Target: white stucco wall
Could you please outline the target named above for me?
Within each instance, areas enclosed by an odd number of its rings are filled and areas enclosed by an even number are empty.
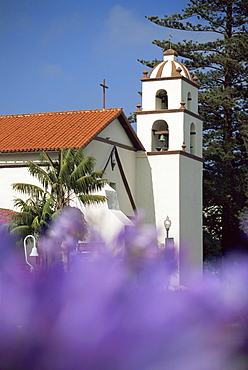
[[[190,153],[190,127],[192,122],[195,126],[196,133],[195,138],[196,142],[195,155],[201,157],[202,155],[202,121],[195,117],[182,111],[177,112],[166,112],[146,114],[141,114],[137,116],[137,133],[140,139],[147,151],[156,151],[152,144],[152,139],[153,135],[152,129],[153,125],[156,121],[163,120],[168,123],[169,135],[169,144],[168,151],[178,150],[182,150],[182,145],[184,141],[186,146],[185,151]]]
[[[177,79],[159,80],[156,81],[147,79],[147,81],[143,81],[142,86],[142,110],[145,111],[156,110],[156,92],[162,89],[167,91],[168,99],[168,109],[179,109],[181,105],[180,105],[182,98],[182,90],[181,79]]]
[[[108,202],[86,206],[82,206],[79,202],[75,202],[75,206],[82,209],[86,221],[91,229],[92,230],[97,233],[98,236],[108,244],[108,248],[113,250],[117,243],[112,243],[120,232],[124,230],[126,226],[133,226],[133,224],[129,218],[118,208],[117,193],[108,184],[97,193],[101,195],[108,196],[110,192],[114,198],[115,198],[109,209]],[[123,245],[119,245],[119,247],[123,247]],[[91,237],[90,233],[88,237]],[[114,251],[115,253],[118,251]]]
[[[202,162],[198,161],[180,155],[180,236],[180,250],[181,266],[181,279],[185,280],[185,276],[189,276],[191,271],[195,271],[196,268],[201,269],[203,261],[202,227]]]
[[[157,80],[144,80],[142,84],[142,110],[147,111],[156,110],[156,93],[160,90],[166,90],[168,98],[168,109],[179,109],[181,106],[181,101],[184,100],[187,108],[187,103],[188,93],[190,93],[192,98],[191,103],[191,112],[198,114],[198,90],[197,86],[193,85],[187,81],[180,79],[169,79]]]
[[[182,88],[181,93],[182,98],[185,102],[186,103],[185,108],[189,110],[189,106],[187,101],[188,97],[188,93],[190,93],[191,97],[191,101],[190,106],[191,104],[191,109],[190,109],[193,113],[198,114],[198,90],[197,86],[193,86],[192,84],[185,82],[187,81],[182,81]]]
[[[100,132],[98,136],[102,138],[109,138],[109,140],[115,141],[122,144],[128,145],[132,147],[133,146],[125,131],[118,120],[119,119],[115,119],[112,123],[108,125],[105,129]]]
[[[154,122],[159,120],[163,120],[167,122],[169,131],[169,150],[182,150],[182,144],[184,140],[184,113],[179,111],[180,112],[172,113],[166,112],[162,113],[142,114],[137,116],[137,134],[144,146],[147,151],[153,151],[156,149],[152,147],[152,136],[153,134],[152,129]]]
[[[202,268],[202,162],[180,154],[157,154],[148,157],[151,169],[153,189],[155,221],[158,233],[158,239],[159,243],[164,244],[165,235],[164,222],[168,215],[171,222],[171,227],[169,231],[169,236],[174,238],[175,245],[178,250],[180,266],[180,282],[185,285],[185,278],[193,267]]]
[[[106,169],[104,177],[108,179],[109,183],[114,183],[116,187],[115,187],[118,197],[120,208],[126,215],[133,217],[134,213],[128,196],[117,164],[112,171],[110,163],[109,163]],[[136,196],[136,151],[131,150],[116,146],[124,172],[134,200]],[[90,154],[96,159],[97,164],[95,169],[103,169],[106,164],[113,146],[112,144],[102,142],[94,140],[84,149],[85,155]],[[132,148],[132,144],[118,120],[116,120],[100,133],[99,137],[105,138],[109,137],[111,141],[126,145]]]
[[[202,120],[199,119],[188,114],[184,114],[184,138],[185,144],[186,146],[185,151],[189,153],[191,152],[190,145],[190,140],[191,142],[190,135],[190,128],[192,123],[194,124],[195,128],[195,133],[194,137],[195,143],[194,153],[193,154],[201,158],[202,156]]]
[[[23,154],[0,154],[0,208],[14,209],[14,199],[17,198],[27,199],[27,196],[19,192],[12,190],[12,183],[27,183],[34,184],[40,186],[39,182],[29,174],[27,167],[23,167],[27,161],[37,161],[39,158],[38,154],[21,153]],[[24,165],[21,167],[4,167],[4,165],[13,165],[15,164]]]
[[[160,243],[164,244],[165,236],[164,222],[167,216],[167,214],[172,222],[170,232],[170,236],[175,238],[175,244],[179,246],[180,236],[179,222],[180,218],[180,193],[179,188],[180,184],[179,167],[179,155],[153,155],[148,157],[151,169],[153,188],[154,201],[155,217],[155,221],[158,233],[158,239]]]
[[[154,196],[154,191],[153,186],[152,171],[150,163],[146,153],[139,151],[136,154],[136,159],[137,163],[136,168],[136,199],[137,205],[139,212],[142,212],[145,222],[149,224],[155,224],[155,219]]]

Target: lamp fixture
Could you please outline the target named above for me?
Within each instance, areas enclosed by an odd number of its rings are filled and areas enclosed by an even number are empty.
[[[33,274],[34,270],[34,268],[28,260],[27,251],[27,239],[29,238],[33,239],[33,247],[29,256],[33,257],[37,257],[39,256],[38,251],[36,245],[36,241],[34,236],[32,235],[27,235],[24,239],[24,252],[26,264],[29,265],[30,269],[30,270]]]
[[[168,216],[167,214],[166,220],[164,222],[164,226],[166,230],[166,240],[165,244],[167,247],[169,235],[169,230],[171,226],[171,221]]]
[[[170,221],[169,216],[167,216],[165,221],[164,222],[164,226],[167,232],[168,230],[169,232],[169,230],[171,226],[171,219]]]

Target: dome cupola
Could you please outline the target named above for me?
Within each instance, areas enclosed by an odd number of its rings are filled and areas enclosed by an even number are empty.
[[[176,51],[172,49],[169,49],[163,52],[164,60],[153,68],[147,78],[153,79],[166,78],[173,78],[182,76],[191,81],[194,82],[194,81],[189,72],[187,68],[181,63],[177,60],[178,55]]]

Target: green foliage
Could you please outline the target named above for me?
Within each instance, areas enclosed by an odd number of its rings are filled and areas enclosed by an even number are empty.
[[[128,116],[128,120],[130,124],[135,123],[136,123],[137,120],[136,115],[135,113],[130,113],[130,116]]]
[[[27,201],[17,198],[14,205],[20,208],[20,212],[13,217],[13,219],[7,226],[12,234],[16,236],[18,240],[23,239],[27,234],[39,235],[47,229],[52,218],[63,208],[70,205],[70,203],[75,197],[84,204],[91,204],[103,202],[107,199],[103,196],[95,195],[94,191],[100,190],[107,181],[101,177],[104,175],[102,170],[94,171],[95,159],[91,156],[84,157],[82,148],[75,150],[72,147],[67,150],[61,148],[57,159],[52,159],[47,152],[42,152],[40,156],[42,166],[32,161],[27,162],[29,171],[31,175],[38,179],[42,186],[40,187],[32,184],[16,183],[12,185],[13,189],[30,196]]]
[[[102,179],[103,171],[101,170],[94,171],[95,159],[91,156],[84,157],[83,150],[82,148],[75,150],[72,147],[67,150],[62,148],[59,152],[58,158],[54,159],[51,158],[48,153],[44,152],[41,153],[40,157],[42,165],[29,161],[28,164],[30,174],[38,179],[42,185],[42,188],[29,184],[17,183],[12,185],[14,189],[37,199],[45,194],[47,198],[51,198],[53,202],[53,206],[55,211],[70,205],[70,203],[76,196],[81,202],[89,204],[101,202],[105,202],[105,197],[92,194],[93,192],[102,188],[106,182],[106,180]]]
[[[203,236],[204,244],[203,257],[204,261],[214,262],[215,261],[219,258],[221,257],[221,249],[220,240],[218,239],[214,236],[209,233],[205,230],[204,229]]]
[[[44,192],[43,198],[30,198],[25,201],[19,198],[15,199],[15,207],[19,207],[20,212],[12,216],[12,220],[7,223],[5,227],[16,239],[18,244],[21,244],[26,235],[32,234],[36,237],[41,234],[45,232],[49,225],[54,213],[53,206],[53,202],[51,198],[47,198],[47,196]]]
[[[240,226],[241,230],[245,233],[246,237],[248,237],[248,207],[244,209],[240,214]]]
[[[183,62],[189,70],[193,70],[198,79],[200,86],[199,97],[200,113],[205,117],[203,142],[204,148],[204,207],[206,224],[211,233],[215,233],[216,237],[221,238],[222,252],[226,251],[233,247],[247,244],[242,237],[240,230],[239,216],[247,205],[248,193],[248,117],[247,113],[248,105],[247,101],[248,93],[247,87],[248,79],[248,57],[247,18],[248,0],[219,0],[212,2],[204,0],[191,0],[180,14],[165,15],[163,19],[152,17],[147,19],[160,26],[184,31],[213,32],[216,36],[215,40],[202,43],[190,40],[170,44],[169,40],[154,40],[153,43],[163,49],[173,48],[184,58]],[[141,61],[152,68],[157,61],[148,62]],[[218,220],[216,225],[216,215],[212,208],[218,209]]]

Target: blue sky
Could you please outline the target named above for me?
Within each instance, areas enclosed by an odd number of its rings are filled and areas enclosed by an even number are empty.
[[[161,50],[150,42],[155,39],[168,39],[170,30],[154,25],[143,17],[146,16],[178,13],[188,2],[183,0],[171,1],[125,0],[96,0],[0,0],[0,114],[11,114],[102,108],[102,93],[100,85],[104,77],[109,88],[106,95],[106,108],[117,107],[122,107],[127,116],[136,109],[136,105],[140,98],[137,92],[141,89],[140,82],[144,68],[137,60],[138,58],[149,60],[162,58]],[[179,41],[187,37],[200,40],[201,34],[186,34],[179,31],[173,31],[173,41]]]

